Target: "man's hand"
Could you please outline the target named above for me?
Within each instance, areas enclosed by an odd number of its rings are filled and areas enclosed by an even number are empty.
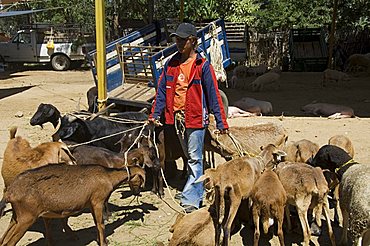
[[[149,118],[148,121],[149,124],[154,124],[154,126],[159,127],[164,125],[158,120],[153,118]]]

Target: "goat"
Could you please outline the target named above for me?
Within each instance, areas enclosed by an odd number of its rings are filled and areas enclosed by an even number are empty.
[[[96,103],[98,95],[98,90],[96,86],[94,86],[89,89],[86,94],[88,103],[88,112],[93,113],[94,113],[98,110],[97,109]]]
[[[328,142],[329,145],[334,145],[339,147],[343,149],[353,158],[354,156],[354,148],[351,140],[347,137],[343,135],[335,135],[330,138]]]
[[[322,87],[326,87],[328,81],[335,81],[338,86],[340,82],[344,84],[343,85],[349,81],[349,77],[346,73],[339,71],[330,69],[326,69],[323,73]]]
[[[68,149],[66,144],[59,142],[53,142],[43,143],[33,148],[31,147],[29,142],[25,139],[19,136],[16,137],[17,127],[12,127],[10,130],[10,139],[7,144],[6,148],[4,152],[4,156],[1,173],[4,180],[5,189],[12,183],[16,176],[26,170],[46,165],[49,163],[58,163],[63,162],[69,164],[75,164],[75,160],[72,154]]]
[[[255,183],[251,193],[251,197],[253,202],[252,209],[254,225],[255,225],[254,240],[254,245],[258,246],[259,236],[260,238],[259,226],[259,222],[261,217],[264,233],[267,234],[269,226],[269,220],[275,218],[276,218],[278,225],[278,229],[277,233],[280,241],[280,245],[285,246],[282,226],[284,218],[284,209],[287,199],[286,193],[277,175],[274,171],[270,170],[265,170]]]
[[[215,246],[215,224],[218,222],[215,220],[216,216],[214,206],[210,207],[204,207],[189,214],[178,214],[174,223],[170,228],[170,232],[173,233],[168,246],[188,245],[199,246]],[[247,223],[248,221],[247,213],[249,210],[247,201],[242,201],[235,218],[232,224],[231,234],[235,234],[240,230],[242,223]]]
[[[242,109],[243,110],[253,113],[258,114],[268,114],[273,112],[273,108],[271,103],[267,101],[258,100],[253,98],[245,97],[244,97],[234,102],[234,104],[233,105]]]
[[[343,218],[343,231],[341,239],[341,245],[347,245],[348,237],[347,233],[349,232],[353,245],[369,245],[370,241],[370,208],[368,200],[370,193],[370,186],[368,181],[370,176],[370,166],[367,164],[359,164],[353,160],[351,156],[346,151],[339,147],[332,145],[323,145],[313,160],[311,164],[325,169],[329,169],[331,172],[335,172],[339,180],[339,203]]]
[[[104,166],[110,168],[120,168],[124,167],[125,163],[125,159],[122,153],[117,153],[101,147],[92,146],[86,145],[82,145],[74,147],[72,145],[76,142],[66,141],[64,142],[72,146],[69,146],[69,149],[76,160],[76,165],[96,164]],[[127,160],[127,164],[131,166],[136,164],[146,166],[149,168],[159,167],[159,160],[156,156],[156,153],[154,147],[141,146],[138,148],[131,149],[128,153]]]
[[[370,176],[370,165],[363,164],[361,165],[355,165],[348,168],[344,173],[340,182],[339,191],[340,206],[343,218],[343,230],[341,240],[341,245],[347,245],[348,237],[348,231],[351,238],[351,243],[354,245],[370,245],[370,206],[369,202],[370,190],[370,186],[369,182]]]
[[[59,128],[55,134],[62,140],[68,140],[80,143],[93,140],[135,127],[141,125],[136,121],[145,121],[148,117],[145,113],[137,112],[125,112],[119,115],[120,119],[134,121],[123,123],[110,120],[105,118],[99,117],[89,120],[84,120],[78,117],[71,115],[66,115],[60,118],[60,113],[52,104],[44,104],[42,107],[40,106],[30,121],[31,125],[41,125],[47,122],[51,122],[55,127],[55,119],[59,117],[61,123]],[[118,135],[97,141],[93,142],[92,145],[109,149],[115,152],[119,152],[120,148],[117,144],[123,135],[118,133]],[[50,116],[43,112],[55,112]],[[57,137],[53,137],[54,140]]]
[[[360,71],[363,70],[369,73],[370,71],[370,58],[367,56],[369,55],[359,54],[353,54],[347,59],[346,64],[346,68],[345,70],[346,72],[355,73]]]
[[[186,167],[187,159],[182,149],[174,128],[170,126],[166,126],[164,127],[156,128],[155,131],[156,139],[154,140],[157,146],[159,155],[161,169],[164,171],[170,166],[175,166],[175,160],[181,157]],[[120,152],[125,152],[139,135],[141,129],[136,129],[126,133],[125,132],[119,142],[121,146]],[[163,179],[161,174],[160,169],[156,169],[153,173],[153,181],[152,192],[162,197],[164,196]],[[154,143],[149,138],[144,137],[139,140],[140,146],[152,146]],[[144,135],[149,135],[149,125],[143,131]],[[184,172],[186,172],[186,168],[184,168]]]
[[[188,245],[201,246],[215,246],[215,238],[210,235],[215,235],[215,231],[213,219],[214,217],[211,216],[211,208],[204,207],[189,214],[179,214],[176,218],[175,223],[171,227],[169,231],[173,233],[168,246]]]
[[[304,245],[309,245],[310,238],[311,234],[309,225],[307,219],[307,215],[309,208],[313,209],[317,225],[321,228],[321,220],[322,208],[324,208],[324,212],[327,224],[329,235],[332,245],[335,245],[335,240],[331,225],[329,213],[329,208],[327,196],[329,189],[322,171],[320,168],[315,168],[305,163],[289,162],[283,162],[278,164],[276,171],[287,195],[287,203],[296,207],[297,209],[303,232],[304,240]],[[288,206],[285,209],[288,225],[288,229],[291,230],[290,216]]]
[[[261,151],[259,155],[253,158],[249,157],[242,157],[231,160],[217,166],[213,175],[207,175],[207,173],[201,176],[197,181],[198,182],[204,181],[206,183],[211,182],[213,185],[213,191],[215,196],[214,205],[216,209],[217,219],[218,221],[216,231],[216,245],[219,245],[220,229],[222,226],[224,245],[228,245],[230,237],[231,226],[240,204],[243,199],[247,199],[250,195],[254,184],[266,166],[274,160],[276,156],[280,157],[285,154],[270,143]],[[226,199],[229,199],[229,209],[225,208]],[[229,211],[226,216],[225,211]]]
[[[288,137],[285,129],[281,126],[273,123],[259,124],[243,127],[237,127],[231,126],[229,129],[230,134],[217,135],[216,130],[211,117],[211,122],[208,127],[208,130],[205,135],[205,150],[214,152],[219,154],[227,160],[240,155],[238,145],[238,142],[244,154],[258,154],[260,150],[260,146],[265,146],[271,143],[279,148],[284,145]],[[238,141],[237,144],[234,140]]]
[[[248,76],[248,72],[249,68],[243,65],[240,66],[236,66],[233,70],[233,75],[230,81],[230,87],[234,89],[237,87],[238,82],[244,79]]]
[[[331,104],[327,103],[312,103],[304,106],[301,109],[303,112],[309,115],[320,116],[322,116],[334,119],[355,117],[354,110],[351,108],[347,106]]]
[[[41,103],[38,107],[37,111],[33,115],[30,120],[30,124],[33,126],[38,125],[42,127],[44,123],[51,122],[55,129],[56,128],[60,121],[61,117],[59,110],[54,106],[51,104],[47,104]]]
[[[271,72],[266,73],[261,75],[258,77],[249,85],[253,91],[257,92],[258,91],[262,91],[265,85],[275,85],[276,90],[277,89],[280,88],[278,81],[280,78],[280,74],[276,73],[271,71]]]
[[[313,158],[318,151],[319,149],[319,145],[311,141],[306,139],[303,139],[288,145],[284,148],[284,151],[288,154],[284,157],[284,161],[298,162],[305,163],[306,163]]]
[[[0,203],[0,214],[4,210],[6,203],[11,203],[13,210],[13,215],[8,228],[1,239],[0,245],[15,245],[21,238],[30,226],[35,222],[38,217],[42,217],[46,222],[46,237],[49,241],[49,232],[47,220],[55,218],[65,218],[81,211],[86,208],[90,208],[98,231],[98,239],[99,245],[108,245],[104,234],[103,211],[105,205],[114,189],[124,182],[129,182],[130,187],[134,194],[138,194],[142,186],[145,182],[145,173],[143,169],[135,166],[119,169],[111,169],[96,165],[73,166],[54,164],[56,165],[48,165],[27,171],[19,175],[8,188],[3,197]]]
[[[258,115],[257,113],[253,113],[245,111],[237,107],[233,106],[229,106],[228,109],[228,118],[245,117],[257,116]]]

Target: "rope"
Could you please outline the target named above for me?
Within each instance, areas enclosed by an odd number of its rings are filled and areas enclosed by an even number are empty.
[[[136,145],[139,139],[141,138],[143,131],[148,124],[147,122],[143,124],[144,125],[139,127],[142,127],[137,137],[129,148],[125,151],[124,155],[125,161],[124,165],[127,167],[128,163],[127,165],[127,157],[128,153],[134,145]],[[137,128],[139,128],[138,126]]]
[[[218,39],[217,36],[217,28],[214,22],[212,22],[210,27],[210,31],[209,31],[212,38],[211,37],[210,46],[210,50],[209,55],[210,53],[210,61],[214,69],[216,75],[216,79],[219,81],[228,83],[227,82],[227,77],[225,69],[223,67],[223,56],[222,52],[221,43]]]
[[[139,128],[143,126],[136,126],[138,127],[134,127],[127,130],[122,131],[105,136],[95,139],[85,142],[73,145],[68,145],[68,148],[71,148],[80,146],[85,145],[98,141],[109,138],[113,136],[114,136],[127,132],[138,129]]]
[[[169,188],[169,186],[165,177],[162,167],[160,169],[162,177],[169,195],[173,202],[175,204],[182,209],[182,211],[178,211],[178,210],[174,208],[169,204],[161,197],[160,198],[161,200],[173,210],[178,213],[181,213],[186,215],[185,209],[178,203],[177,203],[172,194]],[[152,128],[150,132],[153,131],[153,142],[156,152],[157,158],[161,158],[159,156],[159,152],[155,139],[156,139],[155,134],[155,132]],[[149,133],[149,139],[151,134],[152,133]]]
[[[135,124],[142,124],[146,122],[147,121],[142,121],[127,119],[116,117],[111,116],[99,115],[99,117],[100,117],[113,122],[126,124],[130,123]],[[73,113],[67,113],[67,114],[75,117],[79,119],[84,120],[88,119],[93,114],[86,112],[78,112],[78,114],[71,112]],[[85,117],[81,117],[80,115],[87,116]]]
[[[227,134],[230,138],[234,146],[240,157],[247,155],[250,157],[255,157],[256,155],[256,154],[249,152],[245,150],[240,142],[241,141],[238,141],[236,137],[229,132]],[[219,136],[221,135],[217,129],[212,132],[216,135],[216,141],[221,147],[225,149],[225,150],[229,149],[231,149],[226,146],[219,140]],[[248,147],[251,149],[253,148]]]

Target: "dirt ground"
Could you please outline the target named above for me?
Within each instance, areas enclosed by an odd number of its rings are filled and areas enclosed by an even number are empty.
[[[231,104],[240,97],[247,96],[272,102],[274,109],[273,115],[260,117],[230,119],[229,123],[233,126],[243,126],[263,122],[273,122],[283,125],[288,132],[290,142],[305,138],[313,141],[323,146],[330,137],[336,134],[343,134],[352,139],[355,149],[355,159],[360,162],[366,163],[370,147],[369,133],[370,127],[370,78],[364,76],[352,77],[349,86],[344,87],[330,86],[324,89],[320,87],[321,73],[289,73],[282,73],[280,91],[270,90],[263,92],[251,92],[239,89],[225,89]],[[51,124],[44,125],[44,129],[29,126],[29,120],[40,103],[51,103],[64,113],[87,108],[85,93],[94,84],[91,72],[87,70],[60,72],[50,71],[39,67],[32,70],[0,75],[0,110],[1,114],[0,125],[0,162],[9,137],[8,129],[12,126],[18,126],[18,134],[28,139],[33,146],[42,142],[49,141],[53,130]],[[177,208],[166,190],[166,196],[164,202],[148,191],[143,192],[138,201],[129,196],[128,188],[120,188],[113,193],[109,201],[109,207],[113,214],[106,224],[106,233],[110,245],[154,245],[158,242],[167,243],[171,234],[168,230],[175,220],[177,213],[167,205]],[[69,219],[69,223],[79,238],[77,241],[71,239],[61,231],[59,224],[56,219],[53,224],[54,238],[56,245],[96,245],[96,230],[90,213],[87,212]],[[303,117],[300,107],[315,100],[321,102],[326,102],[351,106],[355,111],[357,118],[334,120],[318,117]],[[25,234],[18,245],[45,245],[46,241],[43,236],[44,228],[42,221],[38,221]],[[242,230],[232,237],[232,245],[252,245],[253,239],[253,232],[248,224]],[[302,236],[297,233],[285,234],[286,245],[297,245],[302,240]],[[0,234],[4,234],[11,216],[11,212],[9,204],[5,216],[0,219]],[[270,233],[266,236],[261,236],[260,245],[279,245],[277,238]],[[320,238],[313,237],[312,244],[317,245],[330,245],[325,227]],[[341,228],[334,226],[334,230],[338,241]],[[169,189],[171,193],[175,194],[176,185]],[[0,194],[2,194],[3,182],[0,178]],[[216,162],[221,163],[219,157]]]

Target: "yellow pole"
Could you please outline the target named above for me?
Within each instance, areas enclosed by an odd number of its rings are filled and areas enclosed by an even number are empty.
[[[97,56],[96,63],[98,82],[98,110],[100,111],[106,107],[107,91],[106,65],[106,59],[105,26],[105,4],[104,0],[95,0],[96,35],[96,44]]]

